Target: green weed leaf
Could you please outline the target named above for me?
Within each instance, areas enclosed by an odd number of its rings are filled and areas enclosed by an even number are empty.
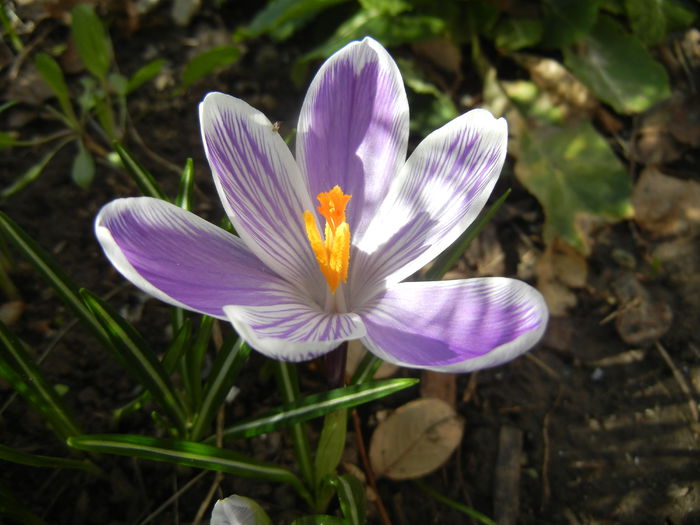
[[[61,69],[57,62],[50,56],[44,53],[38,53],[35,57],[34,63],[39,73],[44,81],[56,96],[59,102],[59,105],[65,117],[69,119],[77,127],[77,119],[70,101],[69,93],[65,78]]]
[[[71,11],[72,18],[71,31],[78,53],[87,70],[101,81],[105,81],[112,62],[112,49],[110,39],[94,9],[89,4],[78,4]]]
[[[165,59],[156,59],[139,68],[129,79],[126,88],[126,94],[129,94],[137,89],[141,86],[154,78],[159,74],[166,63]]]
[[[654,60],[638,39],[626,33],[622,26],[608,17],[602,15],[590,35],[581,40],[576,50],[564,50],[565,65],[603,101],[611,105],[620,113],[635,113],[644,111],[670,96],[669,78],[664,67]]]
[[[95,172],[94,160],[90,152],[81,141],[78,141],[78,152],[73,160],[71,172],[71,177],[74,183],[83,188],[86,189],[90,186],[94,178]]]
[[[349,0],[273,0],[268,2],[265,8],[259,11],[249,25],[241,32],[241,36],[250,37],[255,37],[265,34],[269,34],[279,41],[287,38],[303,27],[306,23],[326,9],[340,3],[348,1]]]
[[[546,127],[533,129],[520,138],[518,160],[515,166],[516,175],[528,190],[537,197],[545,212],[545,235],[550,238],[556,235],[586,254],[588,249],[585,237],[580,229],[580,222],[590,216],[601,217],[614,221],[630,216],[632,210],[630,200],[632,184],[628,174],[605,140],[589,122],[562,127]]]
[[[241,56],[241,50],[238,46],[232,45],[225,45],[208,50],[196,56],[188,63],[183,72],[182,81],[182,87],[186,88],[193,84],[205,76],[219,69],[234,63]]]
[[[564,48],[578,41],[590,31],[596,21],[598,6],[598,0],[542,0],[543,22],[543,44],[556,48]]]

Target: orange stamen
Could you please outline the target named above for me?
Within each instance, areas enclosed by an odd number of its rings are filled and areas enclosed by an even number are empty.
[[[349,200],[353,196],[344,194],[338,185],[328,192],[318,194],[317,198],[320,204],[317,209],[326,220],[323,239],[317,226],[313,213],[307,209],[303,214],[306,229],[310,244],[322,272],[333,294],[341,282],[346,282],[349,264],[350,230],[345,217],[345,209]]]

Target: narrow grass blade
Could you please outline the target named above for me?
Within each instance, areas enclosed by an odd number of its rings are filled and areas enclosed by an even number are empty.
[[[372,380],[376,372],[382,364],[383,361],[370,352],[367,352],[359,364],[352,377],[349,382],[350,385],[362,384]]]
[[[413,480],[417,487],[428,495],[441,502],[455,509],[476,520],[483,525],[498,525],[497,523],[481,513],[472,508],[458,502],[454,501],[426,485],[425,483],[419,480]]]
[[[78,288],[67,276],[53,260],[35,241],[4,213],[0,210],[0,229],[17,249],[35,268],[54,289],[64,302],[94,334],[106,348],[113,350],[110,339],[107,333],[83,302],[77,292]]]
[[[70,436],[82,433],[80,428],[69,413],[53,386],[45,377],[24,349],[19,341],[1,321],[0,324],[0,376],[5,378],[22,397],[39,412],[60,439],[64,440]]]
[[[308,498],[308,493],[299,479],[291,471],[273,464],[256,460],[235,452],[204,444],[183,440],[155,438],[137,435],[112,434],[75,436],[68,439],[68,444],[72,447],[86,451],[130,456],[149,460],[169,462],[174,464],[222,472],[238,476],[288,484],[295,488],[304,498]]]
[[[335,488],[340,504],[341,510],[347,525],[364,525],[366,521],[367,508],[367,504],[365,496],[365,488],[358,479],[351,475],[347,474],[339,476],[329,476],[324,479],[325,483]]]
[[[315,480],[308,434],[303,422],[291,422],[290,427],[295,455],[301,476],[307,487],[315,487]],[[280,361],[274,361],[274,367],[278,390],[282,398],[285,403],[292,403],[298,400],[300,396],[299,391],[298,378],[296,368],[294,364]]]
[[[437,258],[425,275],[425,280],[440,280],[446,272],[450,270],[464,253],[474,239],[491,220],[510,194],[511,190],[509,188],[504,194],[499,197],[489,208],[482,212],[479,216],[456,241]]]
[[[184,321],[175,337],[166,351],[161,362],[167,375],[173,374],[185,350],[189,345],[191,334],[191,321],[187,317]],[[126,416],[140,409],[151,397],[149,391],[142,391],[135,399],[123,406],[114,410],[113,416],[116,423]]]
[[[174,203],[187,211],[191,211],[192,207],[193,197],[194,171],[193,158],[188,158],[184,169],[181,176],[178,190],[178,194]]]
[[[37,162],[28,169],[0,192],[0,198],[7,198],[17,193],[25,188],[33,182],[37,180],[56,153],[74,139],[71,137],[61,141],[52,149],[47,153]]]
[[[37,467],[85,470],[97,474],[101,471],[87,460],[77,460],[68,458],[54,457],[42,455],[31,454],[0,444],[0,460],[2,460],[33,467]]]
[[[127,170],[144,195],[169,201],[166,195],[161,189],[152,174],[136,160],[134,156],[120,142],[116,141],[112,144]]]
[[[175,392],[171,382],[163,367],[147,344],[134,328],[105,302],[87,290],[81,290],[81,294],[86,304],[111,337],[114,347],[120,354],[127,367],[127,371],[148,391],[163,411],[167,413],[174,425],[184,436],[186,416],[180,399]]]
[[[182,371],[186,387],[192,401],[194,410],[201,404],[202,391],[201,379],[202,373],[202,367],[207,348],[210,342],[214,318],[203,314],[192,346],[181,361],[185,365]]]
[[[190,432],[191,438],[198,442],[209,427],[223,401],[237,379],[242,368],[251,352],[251,348],[240,338],[236,340],[235,336],[231,336],[223,344],[212,366],[212,370],[206,383],[201,403],[197,409],[197,413]]]
[[[398,378],[370,382],[336,389],[325,392],[304,397],[282,405],[261,415],[241,422],[226,429],[223,433],[224,441],[231,441],[236,439],[252,437],[323,416],[331,412],[349,408],[381,398],[403,389],[410,387],[418,383],[418,379],[408,378]],[[209,437],[208,442],[214,439]]]
[[[45,521],[35,514],[18,500],[14,494],[5,483],[0,482],[0,515],[23,525],[47,525]]]

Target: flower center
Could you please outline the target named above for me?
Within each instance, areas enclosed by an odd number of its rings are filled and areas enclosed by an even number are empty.
[[[320,268],[333,294],[341,282],[346,282],[349,264],[350,234],[349,226],[345,221],[345,209],[349,200],[353,196],[344,194],[340,187],[337,185],[328,192],[319,193],[317,197],[320,204],[317,209],[326,220],[324,235],[325,239],[321,237],[313,213],[307,209],[303,214],[307,235],[312,249],[318,262]]]

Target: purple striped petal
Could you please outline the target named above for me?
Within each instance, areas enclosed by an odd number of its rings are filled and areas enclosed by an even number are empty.
[[[264,115],[239,99],[219,93],[209,93],[200,105],[200,123],[206,152],[222,202],[237,232],[256,256],[279,275],[323,298],[325,284],[308,241],[303,220],[303,212],[313,208],[307,187],[287,146]]]
[[[224,310],[240,336],[254,348],[265,355],[274,359],[297,362],[312,359],[335,349],[344,341],[363,337],[366,331],[361,319],[356,313],[333,313],[325,312],[301,293],[291,290],[286,293],[277,294],[278,301],[275,305],[254,307],[236,306],[225,306]]]
[[[476,278],[465,280],[430,282],[408,282],[399,284],[378,296],[371,306],[360,312],[367,330],[367,336],[363,341],[368,349],[384,360],[404,366],[450,372],[466,372],[500,365],[529,350],[542,336],[546,327],[548,315],[544,299],[537,290],[520,281],[504,278]]]
[[[115,200],[103,207],[95,220],[95,231],[105,253],[117,270],[140,289],[170,304],[225,319],[223,305],[236,304],[269,305],[276,303],[275,291],[291,287],[261,263],[239,238],[178,207],[160,200],[146,197]]]
[[[328,191],[336,185],[352,197],[347,210],[347,220],[353,234],[365,230],[385,195],[391,182],[405,161],[408,136],[408,103],[400,74],[394,61],[382,46],[370,37],[360,42],[350,43],[330,57],[323,65],[312,82],[303,104],[298,125],[296,157],[302,172],[306,175],[312,196]]]
[[[351,264],[351,278],[353,282],[353,304],[362,304],[368,290],[377,289],[385,279],[388,286],[403,280],[429,262],[450,245],[476,217],[483,207],[495,184],[503,164],[507,148],[507,125],[505,119],[495,119],[487,110],[473,110],[459,117],[432,133],[416,148],[390,189],[389,193],[365,235],[354,240],[359,253]]]

